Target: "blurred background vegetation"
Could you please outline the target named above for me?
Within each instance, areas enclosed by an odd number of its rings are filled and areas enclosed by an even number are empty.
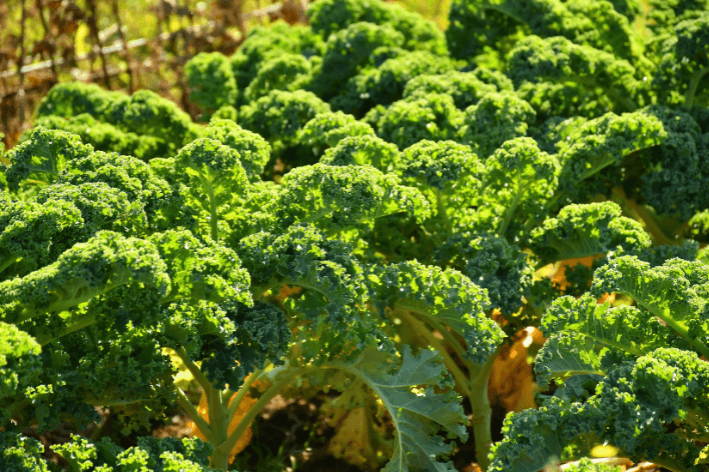
[[[307,23],[306,11],[310,2],[306,0],[109,0],[6,0],[0,3],[0,128],[6,148],[12,146],[23,131],[27,129],[41,97],[56,83],[75,80],[97,83],[108,89],[132,92],[141,88],[150,89],[190,110],[182,70],[185,63],[196,54],[203,51],[219,51],[228,55],[237,49],[250,30],[259,25],[266,26],[275,21],[293,23]],[[433,21],[442,29],[446,28],[450,0],[397,0],[398,4]]]

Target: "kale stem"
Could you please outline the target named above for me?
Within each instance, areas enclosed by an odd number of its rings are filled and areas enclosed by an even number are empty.
[[[484,472],[489,467],[490,463],[489,455],[493,441],[492,442],[491,429],[492,409],[489,402],[488,395],[488,387],[490,376],[494,362],[504,347],[504,343],[498,346],[494,352],[488,358],[471,383],[473,385],[472,394],[468,397],[470,401],[473,414],[472,423],[475,442],[476,459],[480,467]]]
[[[71,325],[64,328],[59,334],[54,336],[44,335],[39,335],[35,337],[40,346],[45,346],[64,336],[92,325],[96,323],[95,315],[89,314],[80,318]]]
[[[613,88],[606,88],[605,91],[610,97],[621,105],[626,111],[630,112],[634,112],[639,108],[637,104],[631,99],[623,95]]]
[[[207,396],[208,404],[209,425],[213,433],[213,440],[211,441],[215,448],[210,461],[210,467],[216,468],[222,470],[228,470],[228,463],[230,448],[226,451],[216,446],[223,444],[228,438],[228,427],[230,422],[226,415],[227,406],[225,397],[222,391],[211,386],[208,391],[204,391]]]
[[[687,91],[685,95],[685,104],[688,108],[692,107],[697,89],[699,84],[706,74],[709,73],[709,67],[707,67],[697,71],[693,74]]]
[[[408,322],[414,327],[416,332],[422,335],[431,347],[435,349],[443,359],[444,363],[455,379],[457,388],[458,387],[462,390],[462,394],[469,397],[472,392],[468,380],[469,376],[460,369],[455,361],[446,350],[441,340],[437,339],[425,325],[413,316],[402,315],[406,317]]]
[[[503,220],[497,232],[500,236],[504,236],[513,218],[515,212],[524,194],[528,188],[532,183],[519,187],[511,203],[507,208],[504,215]]]
[[[211,236],[214,242],[219,242],[218,227],[218,210],[214,188],[210,180],[199,171],[199,177],[205,187],[209,202]]]
[[[10,256],[4,261],[0,261],[0,273],[2,272],[18,260],[18,257]]]
[[[217,446],[217,450],[224,454],[228,454],[233,448],[251,423],[269,402],[287,385],[297,378],[311,370],[308,366],[286,373],[284,377],[271,386],[259,399],[256,403],[241,420],[234,431],[230,434],[226,440]]]
[[[202,372],[197,365],[192,362],[183,347],[176,348],[178,349],[173,349],[177,354],[196,380],[197,380],[200,385],[205,392],[209,391],[212,387],[211,383]]]
[[[435,197],[436,199],[438,216],[443,220],[444,226],[446,233],[446,237],[449,237],[452,233],[452,226],[447,214],[446,210],[441,193],[439,189],[435,188]]]
[[[210,426],[201,416],[198,411],[189,400],[181,388],[175,385],[175,389],[177,396],[178,402],[195,424],[200,431],[211,444],[213,441],[213,433]]]
[[[227,411],[227,416],[230,422],[242,400],[244,399],[248,392],[251,386],[259,377],[263,371],[261,370],[256,370],[249,375],[239,390],[237,394],[231,402]]]

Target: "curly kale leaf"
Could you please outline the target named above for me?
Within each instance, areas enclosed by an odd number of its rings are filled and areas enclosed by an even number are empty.
[[[0,431],[0,466],[3,471],[12,472],[49,472],[48,465],[44,458],[40,457],[44,449],[42,443],[34,439],[26,437],[16,433]]]
[[[213,140],[218,141],[222,144],[231,148],[238,152],[240,164],[246,172],[248,177],[251,182],[257,182],[270,158],[271,148],[267,141],[259,135],[250,131],[243,129],[231,120],[213,119],[205,130],[204,137]]]
[[[475,284],[467,277],[453,269],[443,270],[434,266],[426,266],[414,261],[385,266],[374,265],[367,268],[366,275],[371,300],[380,314],[384,314],[387,308],[391,308],[400,316],[405,313],[424,325],[430,324],[434,330],[440,330],[442,326],[448,327],[463,337],[467,345],[466,358],[473,363],[484,363],[501,340],[501,331],[494,322],[487,318],[484,310],[490,306],[486,290]]]
[[[515,220],[520,223],[539,220],[546,212],[545,205],[553,196],[557,188],[560,166],[555,156],[551,156],[539,149],[535,141],[530,138],[522,137],[507,141],[485,161],[486,173],[483,177],[483,190],[481,194],[482,208],[478,211],[480,220],[490,227],[490,231],[504,236]]]
[[[450,25],[445,34],[453,57],[472,61],[490,54],[489,49],[495,48],[493,59],[502,60],[521,36],[529,33],[543,37],[562,37],[579,44],[603,50],[629,60],[636,54],[636,42],[629,22],[622,7],[617,10],[614,4],[621,4],[623,0],[612,3],[605,1],[571,0],[567,1],[553,0],[534,0],[530,1],[508,0],[479,0],[471,1],[457,0],[452,3],[449,17]]]
[[[568,296],[557,298],[549,308],[542,319],[541,330],[550,339],[541,349],[535,362],[535,370],[542,385],[546,387],[551,379],[564,379],[573,375],[590,374],[606,375],[608,367],[603,364],[603,358],[609,351],[619,351],[636,356],[646,355],[656,349],[667,345],[673,335],[663,324],[648,311],[629,306],[620,306],[612,308],[607,304],[599,304],[591,295],[585,294],[578,299]]]
[[[683,104],[689,108],[694,104],[698,94],[704,93],[702,103],[706,103],[707,84],[704,79],[709,70],[709,13],[700,10],[697,15],[688,16],[674,26],[672,35],[663,42],[661,49],[661,60],[653,82],[654,87],[665,102],[673,104]]]
[[[318,114],[304,126],[300,134],[299,141],[300,145],[306,153],[311,154],[315,159],[320,159],[327,150],[336,146],[342,141],[347,138],[353,138],[361,136],[375,135],[374,129],[368,124],[356,120],[354,116],[338,111]]]
[[[454,138],[463,120],[463,113],[455,107],[455,103],[449,95],[441,94],[432,94],[425,96],[415,96],[395,102],[386,109],[373,108],[368,115],[374,118],[374,126],[377,131],[378,136],[397,145],[402,150],[422,140],[440,141]]]
[[[190,95],[190,100],[196,103],[206,110],[213,111],[225,105],[231,105],[236,102],[237,88],[229,60],[226,56],[218,52],[208,53],[203,52],[196,55],[185,64],[185,75],[187,79],[187,85],[191,88]]]
[[[321,164],[336,166],[347,166],[351,165],[362,166],[371,166],[386,174],[392,172],[402,158],[402,154],[398,149],[396,145],[387,142],[376,136],[370,135],[364,135],[362,136],[353,136],[344,138],[335,146],[327,150],[320,160]]]
[[[530,104],[510,93],[488,93],[475,104],[466,109],[461,129],[457,132],[461,142],[470,146],[474,152],[484,159],[488,157],[506,141],[519,137],[525,136],[529,125],[535,121],[536,115]]]
[[[3,205],[0,211],[0,270],[2,280],[24,275],[54,261],[62,252],[70,247],[80,236],[83,222],[80,210],[70,202],[59,200],[53,200],[42,204],[31,202],[17,202],[6,199],[0,199]]]
[[[46,187],[37,194],[35,201],[40,204],[46,205],[56,201],[64,201],[72,203],[80,211],[84,224],[82,232],[86,234],[84,240],[98,231],[104,229],[134,235],[140,234],[146,230],[148,225],[147,216],[141,201],[130,200],[126,192],[110,186],[103,182],[91,182],[75,185],[59,183]]]
[[[65,131],[79,136],[83,143],[89,144],[99,151],[112,151],[120,154],[131,155],[145,161],[167,153],[166,144],[162,138],[146,135],[141,135],[123,130],[116,125],[100,121],[87,113],[83,113],[67,119],[53,115],[38,118],[35,122],[36,127],[42,126],[49,129]]]
[[[356,225],[364,221],[404,211],[419,220],[425,220],[430,214],[430,209],[424,197],[415,189],[401,185],[399,179],[393,175],[384,174],[370,166],[332,166],[321,164],[293,169],[282,179],[275,211],[281,223],[287,225],[293,222],[313,223],[334,229],[339,229]]]
[[[94,152],[94,153],[69,161],[59,176],[58,183],[77,185],[102,182],[116,189],[124,192],[130,200],[139,202],[145,210],[150,225],[154,225],[160,217],[159,213],[171,202],[172,192],[169,183],[154,173],[149,165],[135,157],[123,156],[114,153]]]
[[[372,23],[378,25],[387,25],[404,35],[404,47],[411,50],[424,50],[439,54],[446,54],[447,48],[445,39],[441,31],[431,22],[426,20],[419,15],[408,11],[398,5],[369,0],[325,0],[320,3],[312,3],[308,10],[312,28],[325,38],[355,23],[362,22]]]
[[[599,193],[607,193],[609,189],[605,186],[605,179],[611,179],[611,183],[617,183],[623,173],[623,160],[632,153],[661,144],[667,135],[660,120],[648,113],[639,112],[620,115],[609,113],[600,118],[588,121],[582,124],[579,129],[570,133],[565,142],[559,142],[557,155],[562,166],[559,188],[555,200],[565,203],[582,203]],[[601,171],[610,167],[610,175]]]
[[[613,253],[628,253],[635,254],[648,249],[651,244],[650,238],[639,222],[621,215],[621,209],[617,204],[609,202],[578,205],[570,205],[563,208],[556,217],[546,219],[543,224],[532,231],[531,247],[543,264],[564,260]]]
[[[291,335],[285,315],[278,308],[259,301],[254,307],[232,303],[216,304],[202,301],[195,302],[182,301],[170,304],[162,313],[163,322],[158,335],[161,345],[177,350],[183,349],[187,358],[192,361],[201,363],[200,370],[217,389],[224,389],[228,385],[235,390],[242,385],[245,378],[254,371],[264,368],[268,360],[275,366],[280,364],[287,353]]]
[[[408,346],[404,346],[401,360],[393,362],[388,354],[371,349],[364,352],[351,363],[335,363],[334,366],[358,377],[378,396],[390,414],[397,433],[392,457],[382,471],[389,472],[400,471],[405,472],[424,471],[451,472],[455,470],[451,462],[444,463],[439,461],[453,452],[453,444],[447,444],[440,433],[444,433],[449,438],[467,439],[467,434],[463,425],[466,421],[458,397],[450,388],[452,383],[436,352],[423,350],[414,356]]]
[[[240,265],[239,259],[234,251],[211,240],[202,241],[193,236],[188,230],[171,230],[152,235],[149,239],[156,247],[161,257],[167,265],[167,272],[172,281],[171,292],[165,295],[164,301],[184,299],[188,300],[237,301],[247,306],[252,305],[249,274]]]
[[[616,103],[619,111],[635,111],[643,97],[639,94],[643,89],[643,83],[635,78],[636,70],[630,63],[611,54],[591,47],[578,45],[563,37],[541,38],[537,36],[528,36],[519,42],[510,54],[508,68],[508,74],[517,87],[526,82],[534,83],[545,82],[574,82],[584,87],[601,90]]]
[[[708,355],[707,338],[709,334],[709,323],[706,317],[707,305],[706,297],[709,292],[709,267],[698,261],[691,262],[679,259],[672,259],[659,266],[651,268],[649,263],[640,260],[633,256],[623,256],[615,259],[595,273],[591,293],[598,296],[613,292],[626,295],[634,299],[638,304],[665,322],[672,330],[691,344],[693,348],[703,355]]]
[[[101,294],[129,283],[140,283],[157,288],[160,293],[166,294],[169,290],[170,280],[166,272],[166,267],[153,244],[136,238],[125,238],[117,233],[103,231],[98,233],[87,242],[76,244],[60,256],[56,262],[21,278],[16,278],[0,283],[0,318],[5,321],[16,323],[49,313],[65,310],[88,301]]]
[[[433,141],[423,140],[403,150],[403,158],[396,164],[396,169],[406,182],[415,183],[421,190],[428,189],[434,189],[452,195],[458,192],[465,192],[480,186],[473,181],[479,179],[483,172],[484,167],[473,152],[470,147],[453,141]]]
[[[199,207],[209,216],[210,236],[215,241],[219,241],[219,221],[223,219],[223,213],[225,206],[237,198],[244,195],[245,189],[249,184],[246,172],[242,166],[239,152],[228,146],[222,144],[218,141],[206,138],[202,138],[194,141],[180,150],[174,160],[176,173],[181,176],[185,184],[182,190],[182,194],[188,196],[187,200]]]
[[[405,87],[409,81],[423,73],[443,73],[453,70],[455,65],[448,57],[435,55],[426,51],[405,52],[396,57],[390,58],[377,67],[364,70],[350,79],[345,86],[345,90],[330,101],[334,109],[339,109],[357,116],[362,116],[373,107],[377,105],[388,105],[402,98]]]
[[[457,108],[464,110],[470,106],[477,104],[479,100],[487,94],[499,91],[497,86],[485,82],[478,77],[475,72],[468,72],[450,71],[437,74],[428,70],[422,74],[418,74],[406,83],[403,93],[403,99],[418,95],[424,95],[435,93],[447,94],[453,97]]]
[[[5,166],[3,168],[9,189],[15,191],[19,189],[21,183],[31,177],[37,180],[46,181],[56,179],[61,171],[67,166],[67,162],[75,159],[87,157],[92,154],[93,148],[89,145],[84,145],[78,136],[65,132],[47,129],[40,126],[33,131],[27,140],[7,153],[6,158],[10,163],[9,167]]]
[[[258,299],[268,290],[279,285],[293,285],[312,290],[321,303],[310,307],[304,307],[304,317],[316,321],[323,312],[328,315],[330,322],[335,326],[340,326],[353,316],[352,309],[356,304],[364,304],[365,287],[362,267],[353,256],[349,245],[326,237],[322,232],[309,225],[298,224],[291,226],[284,234],[257,233],[241,240],[237,252],[244,266],[251,276],[254,298]]]
[[[5,399],[14,397],[18,392],[35,383],[42,373],[42,365],[40,359],[41,347],[34,338],[14,325],[0,322],[0,380],[0,425],[6,425],[11,418],[13,413],[11,405],[7,405]]]
[[[37,110],[37,118],[53,116],[68,118],[86,113],[100,121],[105,121],[113,108],[128,100],[128,96],[119,92],[107,91],[95,84],[80,82],[64,82],[54,86],[43,98]]]
[[[64,458],[69,464],[70,472],[129,472],[138,471],[171,472],[216,472],[216,469],[208,468],[209,456],[213,451],[213,446],[196,438],[187,438],[179,439],[171,437],[160,438],[150,437],[139,437],[136,446],[125,449],[112,443],[108,438],[104,438],[99,442],[93,443],[85,438],[73,434],[70,442],[52,446],[52,450]]]
[[[319,113],[331,112],[330,106],[312,93],[301,90],[292,92],[273,90],[267,95],[241,108],[239,113],[241,126],[246,129],[257,133],[270,142],[277,152],[297,144],[299,134],[303,127]]]
[[[381,25],[365,22],[356,22],[346,27],[329,36],[326,49],[318,75],[314,78],[313,87],[320,96],[328,100],[338,94],[342,86],[368,64],[371,55],[379,47],[398,47],[403,45],[404,36],[389,25]]]
[[[659,213],[677,217],[682,221],[688,220],[695,214],[709,207],[709,199],[706,195],[706,180],[709,175],[709,168],[705,156],[708,148],[706,138],[702,136],[699,126],[689,114],[662,106],[654,105],[640,111],[650,119],[659,121],[663,129],[661,145],[650,150],[641,156],[646,171],[642,174],[641,196]]]
[[[129,100],[115,104],[107,117],[106,121],[116,125],[125,131],[137,134],[154,136],[162,138],[166,146],[167,155],[174,155],[178,149],[201,135],[201,128],[193,122],[188,114],[179,108],[177,104],[167,99],[161,97],[154,92],[144,89],[138,91],[131,96]]]
[[[526,471],[535,470],[554,460],[573,460],[588,455],[594,445],[607,443],[619,448],[621,453],[635,461],[651,461],[669,469],[697,472],[705,470],[699,461],[700,449],[689,439],[707,434],[701,418],[707,410],[706,383],[709,378],[709,367],[695,353],[671,347],[662,347],[636,358],[612,359],[607,364],[608,373],[596,386],[595,393],[584,402],[571,402],[559,397],[553,398],[542,408],[512,415],[506,419],[503,429],[506,438],[494,447],[495,459],[490,470],[515,470]]]
[[[529,263],[526,256],[518,246],[511,244],[502,236],[486,233],[478,234],[460,233],[451,237],[440,247],[436,251],[434,256],[439,263],[458,269],[477,285],[487,290],[490,298],[490,307],[500,309],[503,314],[508,315],[517,311],[522,305],[522,297],[532,284],[533,268]]]
[[[298,54],[282,54],[264,61],[259,67],[256,75],[244,92],[245,101],[253,101],[267,95],[273,90],[279,90],[294,91],[300,89],[308,89],[313,78],[313,66],[311,62],[303,56]]]

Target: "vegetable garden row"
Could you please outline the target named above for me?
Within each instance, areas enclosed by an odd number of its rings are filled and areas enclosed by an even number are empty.
[[[619,467],[590,461],[601,445],[613,455],[679,472],[709,471],[709,256],[703,248],[709,239],[709,0],[453,0],[447,32],[396,5],[375,0],[318,0],[309,8],[310,25],[257,27],[230,58],[218,53],[196,55],[184,68],[193,103],[203,111],[197,123],[171,102],[145,89],[129,95],[82,83],[59,83],[43,98],[30,131],[0,159],[0,464],[2,472],[189,472],[226,470],[252,434],[251,425],[275,396],[338,392],[333,405],[343,410],[364,409],[369,445],[384,472],[455,471],[450,455],[463,444],[474,444],[476,461],[484,471],[532,472],[570,462],[566,471],[620,471]],[[539,328],[547,340],[533,361],[539,408],[509,413],[501,432],[494,429],[488,387],[495,359],[521,330]],[[99,422],[97,407],[109,409],[124,436],[133,436],[136,446],[124,449],[99,433],[50,447],[62,459],[51,462],[28,430],[41,434],[67,422],[80,429]],[[191,418],[199,439],[140,437],[155,422],[168,421],[177,404]],[[200,408],[189,391],[204,392]]]

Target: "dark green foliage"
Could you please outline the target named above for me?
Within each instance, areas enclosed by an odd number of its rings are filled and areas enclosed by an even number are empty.
[[[496,308],[506,315],[516,312],[522,305],[522,298],[532,282],[533,270],[527,260],[527,256],[516,246],[509,244],[504,237],[487,233],[474,236],[468,233],[461,233],[451,238],[436,251],[436,257],[441,264],[458,269],[479,287],[487,289],[490,300],[490,308]]]
[[[422,221],[431,213],[428,203],[417,190],[401,185],[399,180],[395,175],[383,173],[369,165],[332,165],[316,164],[293,170],[283,178],[279,191],[278,208],[274,209],[280,224],[287,225],[297,222],[323,224],[327,227],[340,229],[356,225],[361,222],[405,211],[410,216]]]
[[[128,100],[127,95],[117,92],[106,91],[96,84],[87,84],[79,82],[66,82],[52,88],[43,99],[37,110],[37,117],[57,116],[64,118],[70,118],[85,113],[99,120],[105,120],[113,108],[117,107]]]
[[[696,103],[707,104],[707,83],[704,79],[709,70],[709,12],[705,11],[696,16],[679,22],[674,28],[674,35],[665,40],[661,49],[661,61],[658,67],[658,73],[655,77],[653,83],[660,97],[673,104],[684,104],[689,107]]]
[[[521,1],[517,0],[456,0],[452,2],[449,19],[451,24],[446,33],[451,55],[457,58],[469,60],[485,54],[498,54],[503,57],[520,37],[522,32],[543,37],[564,37],[581,45],[585,45],[611,52],[623,58],[632,58],[633,38],[626,11],[618,13],[611,2],[604,1],[572,0],[568,1],[552,0]]]
[[[106,152],[113,151],[122,154],[130,154],[143,160],[147,160],[166,153],[165,145],[163,141],[157,137],[137,134],[123,131],[115,125],[99,121],[89,114],[85,113],[66,119],[53,115],[38,118],[35,123],[37,127],[42,126],[49,129],[66,131],[79,136],[82,142],[89,143],[97,150]]]
[[[90,155],[93,150],[91,146],[83,144],[78,136],[65,132],[50,130],[40,126],[30,134],[29,139],[7,153],[7,159],[10,163],[9,167],[4,169],[6,181],[10,190],[15,190],[19,189],[21,182],[30,177],[42,181],[51,180],[57,177],[59,173],[66,165],[68,161]]]
[[[587,46],[579,45],[563,37],[541,38],[537,36],[528,36],[517,44],[510,54],[507,73],[518,88],[525,83],[561,83],[570,82],[575,83],[585,90],[594,90],[598,89],[608,96],[614,103],[613,111],[635,111],[643,101],[642,91],[645,83],[636,79],[636,69],[627,61],[619,58],[610,53]]]
[[[384,266],[375,266],[369,267],[366,274],[370,284],[370,295],[380,313],[384,313],[386,308],[411,312],[424,319],[430,318],[438,320],[441,324],[449,327],[464,338],[468,346],[465,357],[475,363],[484,362],[500,339],[501,331],[485,315],[484,310],[491,306],[485,290],[461,273],[452,269],[443,270],[434,266],[426,266],[414,261]]]
[[[65,183],[75,185],[103,182],[126,193],[130,201],[139,201],[144,208],[151,224],[159,217],[158,213],[170,202],[170,188],[167,182],[153,173],[148,165],[136,158],[112,153],[95,152],[84,157],[74,159],[68,162],[65,169],[61,172],[57,183]]]
[[[484,191],[481,198],[485,203],[480,213],[479,223],[489,227],[491,231],[504,235],[509,231],[513,233],[519,230],[517,224],[539,221],[546,212],[547,203],[554,195],[557,189],[560,167],[556,158],[540,150],[532,138],[516,138],[506,142],[485,161],[486,173],[482,180]]]
[[[39,441],[18,434],[5,432],[0,432],[0,466],[4,471],[11,472],[47,472],[49,471],[46,461],[38,457],[45,448]]]
[[[612,185],[621,180],[624,160],[633,153],[659,144],[668,136],[661,122],[649,112],[637,112],[620,115],[609,113],[599,118],[584,122],[578,127],[572,129],[573,121],[568,123],[568,128],[562,132],[568,134],[565,141],[560,141],[557,145],[558,157],[562,167],[560,179],[560,190],[556,198],[565,203],[584,202],[598,194],[607,195]]]
[[[441,31],[432,23],[423,19],[418,15],[407,11],[397,5],[371,0],[325,0],[319,3],[313,3],[309,8],[308,12],[313,30],[321,34],[324,38],[328,38],[331,34],[344,29],[357,22],[366,22],[380,25],[385,24],[404,35],[405,41],[403,45],[406,49],[426,50],[436,54],[445,54],[447,50],[445,39]]]
[[[388,25],[378,25],[366,22],[359,22],[350,25],[343,29],[336,32],[329,37],[319,74],[314,79],[313,88],[318,95],[328,100],[337,95],[343,85],[369,63],[371,54],[379,47],[398,47],[403,46],[404,36]]]
[[[451,141],[440,141],[436,142],[423,140],[403,150],[403,157],[397,167],[403,178],[409,182],[453,194],[470,188],[471,182],[464,182],[466,177],[480,178],[484,171],[477,157],[472,151],[470,147]],[[458,189],[458,185],[465,188]]]
[[[208,467],[208,457],[214,448],[198,439],[180,439],[169,437],[159,439],[154,437],[139,437],[136,446],[124,450],[113,444],[105,438],[101,441],[94,443],[77,435],[72,435],[72,440],[66,444],[52,446],[53,450],[69,462],[71,472],[90,472],[108,470],[118,472],[131,472],[137,470],[150,470],[158,472],[214,472],[215,470]]]
[[[310,225],[293,225],[282,236],[260,232],[241,241],[238,251],[240,257],[251,276],[254,286],[268,287],[278,280],[307,287],[321,287],[319,293],[313,292],[314,297],[321,298],[325,304],[321,306],[303,306],[303,315],[314,321],[320,317],[320,309],[326,313],[330,322],[336,327],[343,328],[354,315],[351,309],[353,302],[364,302],[365,289],[363,271],[361,267],[351,256],[351,247],[338,241],[328,241],[324,234]]]
[[[277,22],[268,27],[256,26],[250,31],[248,36],[238,50],[229,59],[238,91],[244,91],[256,76],[260,67],[264,61],[285,54],[300,54],[307,58],[314,56],[322,56],[325,46],[323,39],[308,27],[298,26],[292,27],[284,22]]]
[[[661,106],[652,106],[643,110],[644,114],[661,122],[663,130],[666,135],[661,145],[654,148],[644,156],[648,170],[642,177],[642,193],[647,202],[653,206],[657,212],[679,217],[684,222],[692,215],[709,207],[705,184],[709,171],[709,162],[707,158],[707,147],[697,123],[686,113]]]
[[[107,121],[117,125],[126,131],[138,134],[145,134],[163,139],[166,143],[168,155],[172,155],[181,147],[199,136],[199,128],[192,122],[187,114],[178,108],[176,104],[159,96],[153,92],[146,90],[139,90],[120,106],[114,106]]]
[[[563,208],[555,218],[549,218],[532,232],[531,247],[544,264],[567,259],[572,259],[611,253],[612,254],[637,253],[650,248],[651,240],[639,222],[621,215],[621,209],[615,203],[605,202],[580,205],[570,205]]]
[[[360,117],[375,105],[388,105],[402,98],[407,81],[423,73],[442,73],[454,69],[454,63],[447,57],[437,56],[426,51],[417,51],[415,52],[408,52],[386,60],[376,68],[368,69],[353,77],[346,84],[345,91],[331,100],[332,107]]]

